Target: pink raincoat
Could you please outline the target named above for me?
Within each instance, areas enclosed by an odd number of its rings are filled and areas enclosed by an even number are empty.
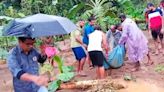
[[[127,51],[129,60],[134,61],[134,62],[141,61],[146,54],[148,54],[148,41],[144,34],[143,33],[138,27],[136,23],[131,19],[130,18],[126,18],[122,24],[123,30],[122,36],[119,42],[121,44],[122,44],[126,43],[128,47],[127,46]]]

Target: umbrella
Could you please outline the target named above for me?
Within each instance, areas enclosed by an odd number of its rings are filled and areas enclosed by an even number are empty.
[[[8,25],[4,27],[3,31],[3,35],[6,36],[11,36],[24,37],[28,36],[29,38],[29,36],[34,38],[37,37],[47,36],[60,35],[67,34],[71,32],[72,31],[76,30],[76,26],[73,22],[68,19],[64,17],[56,16],[52,15],[40,14],[36,14],[34,15],[28,16],[24,18],[21,19],[17,19],[19,18],[12,20]]]

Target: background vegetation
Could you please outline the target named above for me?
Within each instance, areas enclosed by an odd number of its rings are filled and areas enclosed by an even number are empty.
[[[42,13],[55,15],[67,17],[75,22],[79,19],[82,19],[87,20],[87,19],[91,14],[95,15],[97,19],[97,23],[100,24],[103,29],[103,31],[107,31],[107,29],[110,25],[115,24],[119,22],[118,16],[120,13],[124,13],[128,15],[130,17],[137,21],[143,21],[144,19],[144,14],[143,12],[148,2],[152,2],[156,4],[157,5],[159,5],[160,0],[1,0],[0,3],[0,29],[6,24],[13,18],[19,18],[38,13]],[[15,37],[0,37],[0,58],[2,59],[6,57],[8,51],[7,50],[11,47],[17,43],[17,41]],[[57,41],[62,40],[64,39],[60,37],[56,37],[55,40]],[[143,30],[145,26],[144,24],[141,26]],[[63,36],[67,38],[70,36],[66,35],[68,36]],[[0,35],[2,33],[1,29],[0,31]]]

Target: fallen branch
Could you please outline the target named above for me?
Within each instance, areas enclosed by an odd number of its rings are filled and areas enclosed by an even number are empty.
[[[112,81],[109,79],[105,79],[101,80],[91,80],[81,81],[69,83],[65,83],[61,84],[59,89],[86,89],[96,86],[100,86],[101,85],[105,88],[106,87],[110,88],[109,87],[112,89],[117,90],[125,88],[126,87],[122,84],[117,83],[119,82]]]

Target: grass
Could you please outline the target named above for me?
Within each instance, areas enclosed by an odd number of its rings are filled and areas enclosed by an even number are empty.
[[[163,72],[164,70],[164,65],[158,65],[155,67],[155,71],[158,72]]]

